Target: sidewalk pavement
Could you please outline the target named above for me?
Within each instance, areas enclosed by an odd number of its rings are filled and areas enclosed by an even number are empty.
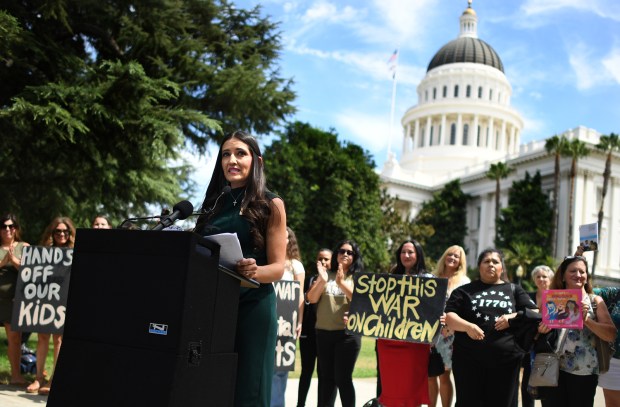
[[[25,389],[7,385],[0,385],[0,407],[24,407],[45,406],[47,402],[47,397],[38,395],[26,394]],[[369,400],[375,397],[376,387],[376,378],[370,378],[368,379],[354,379],[354,384],[356,391],[356,405],[361,406]],[[287,385],[285,399],[287,407],[295,407],[297,402],[298,379],[289,379]],[[311,384],[306,403],[307,407],[315,407],[317,402],[317,392],[318,382],[316,378],[313,378]],[[603,392],[601,388],[597,386],[597,392],[595,398],[594,407],[605,407]],[[340,401],[337,397],[335,407],[341,407]],[[536,400],[536,407],[541,406],[540,402]],[[88,407],[88,403],[86,400],[83,406]],[[93,397],[97,397],[97,393],[93,393]]]

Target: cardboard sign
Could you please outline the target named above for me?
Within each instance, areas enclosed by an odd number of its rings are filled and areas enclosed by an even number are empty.
[[[557,290],[544,290],[542,296],[542,309],[543,323],[551,328],[560,328],[583,329],[582,304],[582,291],[578,289],[559,289]]]
[[[439,278],[369,273],[359,273],[354,276],[354,290],[346,329],[347,333],[380,338],[392,339],[431,344],[440,330],[440,318],[444,311],[447,288],[447,279]]]
[[[62,334],[64,327],[66,306],[73,252],[73,249],[53,247],[29,246],[23,248],[13,307],[12,324],[12,329],[18,331]]]
[[[277,338],[275,353],[275,370],[280,371],[293,371],[295,366],[296,344],[295,330],[297,326],[299,317],[298,315],[300,298],[300,285],[298,281],[278,281],[273,283],[276,296],[277,306],[276,310],[278,323]]]

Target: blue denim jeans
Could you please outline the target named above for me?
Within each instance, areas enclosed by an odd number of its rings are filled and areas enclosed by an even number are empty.
[[[274,374],[272,380],[271,400],[270,407],[285,407],[285,394],[288,377],[288,371],[274,371]]]

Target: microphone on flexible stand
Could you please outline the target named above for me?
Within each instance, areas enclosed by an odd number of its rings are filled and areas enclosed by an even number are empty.
[[[204,212],[205,214],[213,212],[220,198],[227,193],[230,193],[231,189],[232,188],[228,185],[226,185],[222,190],[220,194],[216,199],[214,204],[208,211]]]
[[[119,229],[123,229],[132,228],[128,225],[125,224],[130,223],[134,221],[143,220],[157,219],[161,217],[161,215],[153,215],[155,216],[138,217],[128,218],[124,219],[122,223],[117,227]],[[133,225],[131,225],[135,228],[137,226]]]
[[[169,215],[161,218],[160,222],[154,227],[150,230],[156,231],[160,231],[167,227],[171,226],[176,220],[183,220],[192,214],[193,210],[193,206],[191,202],[184,200],[176,204],[173,208],[173,212]]]

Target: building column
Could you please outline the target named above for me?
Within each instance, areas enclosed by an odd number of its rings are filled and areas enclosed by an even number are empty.
[[[516,131],[516,127],[512,124],[510,131],[510,153],[512,154],[516,153],[518,149],[517,142]]]
[[[499,140],[500,146],[499,144],[498,150],[504,153],[508,152],[507,151],[506,142],[507,144],[506,124],[506,120],[502,120]]]
[[[448,144],[446,140],[446,115],[444,114],[442,114],[441,119],[441,133],[438,145],[444,145]]]
[[[462,140],[462,114],[459,113],[457,116],[456,133],[455,138],[456,136],[455,145],[463,145]]]
[[[475,113],[474,117],[473,126],[473,131],[471,131],[472,136],[470,139],[469,145],[472,146],[476,146],[477,144],[478,131],[479,121],[479,115]]]
[[[486,147],[489,148],[494,149],[495,145],[494,140],[495,140],[494,133],[494,118],[490,116],[489,120],[488,129],[488,136],[486,142]]]
[[[411,128],[411,124],[409,121],[405,127],[403,141],[403,154],[409,152],[412,148],[412,141]]]
[[[415,122],[414,126],[413,145],[414,149],[418,147],[419,143],[420,131],[420,124],[419,119],[416,119]]]
[[[429,146],[430,135],[431,131],[432,122],[431,120],[431,116],[428,116],[427,118],[425,134],[424,133],[423,147],[425,147]]]

